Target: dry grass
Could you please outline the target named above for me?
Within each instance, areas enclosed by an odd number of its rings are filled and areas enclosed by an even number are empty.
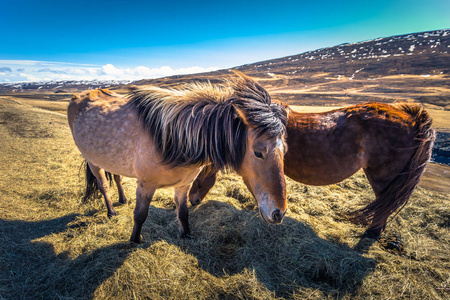
[[[28,95],[27,94],[28,98],[22,98],[20,96],[22,95],[18,94],[20,95],[15,95],[14,97],[10,96],[4,96],[3,99],[13,101],[17,103],[31,106],[43,109],[50,111],[57,112],[65,115],[67,110],[67,107],[70,101],[70,98],[67,99],[63,101],[59,100],[60,101],[53,100],[55,101],[51,101],[43,99],[37,99],[29,98],[32,96]]]
[[[344,105],[375,101],[389,103],[396,101],[415,102],[424,104],[429,108],[434,108],[447,111],[450,110],[450,106],[448,100],[450,93],[447,82],[448,78],[444,75],[425,77],[418,75],[392,76],[379,76],[369,79],[357,76],[353,81],[344,76],[340,77],[332,76],[328,74],[319,74],[316,76],[308,76],[301,72],[296,75],[290,75],[278,80],[261,80],[261,82],[269,92],[273,98],[287,103],[291,105],[328,106],[346,106]],[[278,73],[283,71],[278,69]]]
[[[427,108],[427,110],[430,114],[433,119],[433,125],[436,129],[437,131],[444,132],[450,132],[450,110],[446,110],[438,109]]]
[[[398,254],[386,251],[380,243],[371,244],[359,239],[365,228],[346,222],[345,212],[361,206],[374,197],[362,172],[339,184],[323,187],[312,187],[288,181],[289,210],[282,226],[269,226],[263,222],[255,209],[255,203],[236,174],[221,174],[219,181],[201,205],[190,209],[190,221],[194,239],[179,239],[171,189],[158,191],[152,204],[143,230],[144,244],[138,245],[127,243],[132,229],[135,181],[126,179],[124,185],[130,204],[117,206],[118,216],[108,220],[102,200],[81,206],[82,180],[79,176],[79,167],[82,159],[73,142],[64,116],[6,100],[0,100],[0,256],[0,299],[38,298],[79,299],[91,298],[100,299],[263,299],[287,298],[296,299],[446,299],[450,297],[449,259],[450,237],[450,209],[448,195],[420,188],[414,193],[410,202],[388,225],[385,236],[395,236],[403,241],[405,250]]]
[[[450,184],[449,186],[450,178],[450,167],[445,165],[439,164],[429,164],[426,169],[425,173],[420,182],[419,185],[425,187],[430,190],[436,191],[445,194],[450,195]]]

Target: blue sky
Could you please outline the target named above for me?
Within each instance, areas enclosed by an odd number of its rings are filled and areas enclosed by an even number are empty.
[[[107,79],[154,77],[231,67],[258,61],[290,55],[347,42],[354,42],[381,37],[415,32],[450,28],[450,0],[422,1],[413,0],[343,1],[273,1],[260,0],[256,1],[115,1],[94,1],[0,0],[0,82],[6,81],[96,78]],[[69,72],[77,73],[71,78]]]

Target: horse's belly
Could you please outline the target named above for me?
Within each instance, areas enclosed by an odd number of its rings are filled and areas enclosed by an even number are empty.
[[[338,183],[342,181],[356,173],[360,168],[356,167],[352,168],[347,168],[344,170],[340,168],[316,168],[318,167],[307,168],[303,167],[301,172],[298,172],[298,170],[290,170],[285,168],[285,174],[290,178],[298,182],[310,185],[326,185]]]
[[[349,177],[367,164],[367,157],[363,140],[358,133],[359,126],[350,126],[347,120],[344,120],[341,125],[328,128],[309,131],[305,128],[288,130],[288,150],[285,156],[285,174],[289,177],[299,182],[312,185],[325,185],[337,183]]]
[[[318,151],[313,154],[311,153],[297,153],[297,155],[293,155],[288,152],[285,157],[285,174],[292,179],[305,184],[314,185],[323,185],[334,184],[342,181],[351,176],[359,170],[364,167],[366,158],[363,153],[353,153],[343,156],[334,155],[332,152],[329,153]]]
[[[101,168],[110,173],[124,176],[133,178],[137,177],[134,171],[132,161],[125,159],[121,159],[121,155],[115,156],[105,155],[101,156],[97,153],[91,153],[88,151],[79,150],[82,152],[84,158],[91,163]]]
[[[133,160],[123,151],[119,151],[124,149],[112,149],[106,146],[104,147],[93,149],[92,145],[87,143],[82,139],[78,139],[74,138],[76,144],[83,156],[86,160],[94,165],[114,174],[122,175],[128,177],[136,177],[133,166]],[[100,147],[100,142],[95,145]],[[109,149],[106,151],[101,149]]]

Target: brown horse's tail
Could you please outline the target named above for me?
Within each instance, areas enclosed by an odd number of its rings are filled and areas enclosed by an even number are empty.
[[[356,223],[366,224],[372,222],[368,230],[376,231],[378,236],[384,228],[387,218],[396,211],[398,212],[406,205],[424,170],[426,165],[431,157],[432,149],[435,138],[435,130],[431,127],[432,120],[427,112],[422,106],[415,104],[397,104],[396,106],[411,115],[415,121],[416,134],[415,136],[416,148],[415,152],[407,163],[402,171],[377,198],[374,202],[359,210],[353,212],[351,220]]]
[[[85,168],[85,192],[83,197],[82,200],[83,203],[86,203],[91,200],[99,196],[99,190],[98,186],[97,179],[90,169],[89,165],[86,160],[82,163],[82,168]],[[113,177],[111,173],[109,172],[105,172],[107,178],[111,186],[113,181]]]

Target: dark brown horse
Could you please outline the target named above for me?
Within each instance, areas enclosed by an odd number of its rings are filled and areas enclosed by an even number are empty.
[[[352,221],[370,225],[365,233],[365,237],[378,238],[385,227],[388,217],[393,213],[400,210],[407,202],[430,158],[435,133],[431,126],[432,121],[428,114],[421,106],[414,104],[396,104],[366,103],[322,113],[299,113],[289,109],[287,132],[288,151],[285,156],[285,174],[297,182],[313,185],[325,185],[337,183],[349,177],[362,167],[372,187],[376,197],[374,202],[352,213]],[[190,200],[192,204],[200,203],[215,181],[216,173],[206,168],[194,183],[190,193]]]
[[[118,184],[121,202],[127,201],[121,190],[120,175],[137,178],[136,205],[134,213],[134,226],[130,241],[140,242],[142,226],[147,217],[150,202],[156,189],[173,186],[175,190],[175,200],[181,236],[190,235],[188,220],[187,199],[192,183],[205,165],[212,165],[214,169],[231,168],[239,173],[257,201],[262,218],[272,224],[281,222],[286,210],[286,189],[283,168],[287,112],[281,104],[272,103],[269,94],[258,84],[245,75],[237,72],[238,76],[220,85],[213,85],[209,83],[193,83],[182,89],[164,89],[153,87],[145,90],[133,89],[128,97],[123,97],[106,90],[97,90],[74,96],[68,107],[68,119],[75,143],[88,163],[86,199],[97,187],[104,196],[109,216],[115,215],[110,196],[107,172],[114,174]]]

